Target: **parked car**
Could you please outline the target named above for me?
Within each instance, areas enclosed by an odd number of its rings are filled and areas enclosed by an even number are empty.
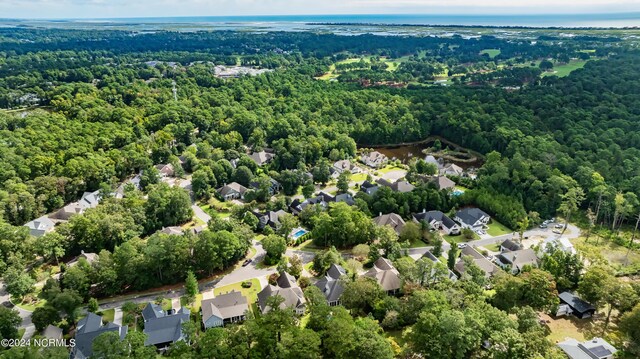
[[[13,308],[14,306],[15,305],[11,302],[9,301],[5,301],[1,304],[5,307],[9,308]]]
[[[552,232],[556,234],[561,234],[562,232],[558,229],[554,229]]]
[[[555,222],[556,218],[555,220],[555,217],[552,218],[548,221],[551,223]]]
[[[245,260],[242,264],[243,268],[244,267],[248,265],[252,262],[252,259],[249,259]]]
[[[458,243],[457,245],[458,249],[462,249],[468,246],[468,244],[466,243]]]
[[[564,225],[562,224],[557,224],[556,223],[555,228],[560,228],[560,229],[564,228]]]
[[[547,225],[547,224],[544,223],[539,226],[539,227],[544,229],[549,227]]]

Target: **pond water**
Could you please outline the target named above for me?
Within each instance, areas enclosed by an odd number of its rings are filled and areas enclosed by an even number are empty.
[[[391,159],[396,159],[406,164],[413,158],[420,158],[424,159],[428,156],[422,151],[429,148],[430,148],[433,142],[426,142],[400,146],[389,146],[374,148],[379,152],[385,155]],[[472,168],[477,168],[481,167],[483,163],[482,159],[477,158],[475,161],[460,161],[445,159],[444,162],[453,163],[465,169]],[[443,148],[447,147],[444,143]]]

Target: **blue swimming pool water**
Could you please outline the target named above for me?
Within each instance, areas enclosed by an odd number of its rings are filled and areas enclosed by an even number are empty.
[[[293,234],[292,238],[296,239],[307,233],[307,231],[303,229],[301,229],[297,231]]]

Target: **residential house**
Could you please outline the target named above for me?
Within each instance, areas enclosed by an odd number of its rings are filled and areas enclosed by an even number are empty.
[[[170,235],[183,235],[184,233],[182,228],[177,226],[171,226],[169,227],[164,227],[161,231],[162,233]]]
[[[283,271],[277,279],[277,285],[268,284],[262,291],[258,293],[258,305],[262,313],[266,313],[270,311],[270,308],[267,303],[269,298],[277,295],[283,298],[285,300],[280,304],[280,308],[290,308],[294,310],[296,314],[300,315],[304,314],[306,306],[306,300],[301,288],[298,285],[294,277],[288,273]]]
[[[202,322],[205,329],[224,326],[224,324],[240,322],[246,320],[246,314],[249,310],[247,298],[243,296],[241,292],[233,290],[231,292],[219,295],[213,298],[202,300],[201,306]]]
[[[275,154],[269,152],[263,151],[259,151],[261,152],[253,152],[248,156],[259,166],[261,166],[268,163],[274,159],[275,155]]]
[[[375,182],[379,187],[382,186],[392,188],[390,187],[394,184],[393,183],[383,178],[378,178]]]
[[[595,314],[596,309],[589,303],[583,300],[577,296],[570,292],[566,291],[558,295],[560,302],[556,316],[569,315],[573,315],[581,319],[590,318]]]
[[[433,155],[428,155],[425,157],[425,161],[426,163],[435,165],[438,169],[441,169],[443,167],[442,160],[440,160],[436,159]]]
[[[55,223],[51,219],[46,216],[43,216],[36,219],[26,223],[24,226],[28,227],[31,235],[36,237],[40,237],[49,232],[54,231]]]
[[[102,317],[92,313],[88,313],[86,317],[82,318],[78,323],[76,327],[75,338],[75,346],[72,347],[71,352],[71,358],[76,359],[82,359],[89,358],[92,354],[92,347],[94,339],[105,332],[114,332],[119,336],[120,340],[124,339],[128,331],[128,326],[122,326],[112,323],[102,323]]]
[[[67,263],[67,267],[71,267],[75,265],[82,259],[86,260],[89,264],[91,264],[95,262],[99,259],[99,255],[97,253],[85,252],[81,249],[81,254],[73,259]]]
[[[272,178],[269,178],[270,182],[270,185],[268,191],[269,195],[272,196],[278,193],[282,190],[282,187],[280,183],[276,180]],[[254,181],[250,182],[250,187],[255,190],[259,190],[260,188],[260,183],[257,181]]]
[[[397,234],[400,234],[405,225],[405,221],[397,214],[393,213],[385,214],[380,213],[378,217],[373,218],[374,223],[379,226],[389,226],[394,229]]]
[[[97,207],[100,201],[100,194],[98,190],[93,192],[84,192],[80,200],[79,201],[70,203],[57,211],[51,215],[51,218],[68,221],[73,215],[84,213],[83,212],[88,209]]]
[[[338,194],[333,198],[334,202],[338,203],[343,202],[349,205],[349,206],[353,206],[355,203],[355,201],[351,193],[341,193],[343,194]]]
[[[447,177],[445,176],[438,176],[433,179],[433,181],[438,189],[439,190],[443,190],[454,189],[456,184],[456,183]]]
[[[340,298],[343,292],[344,292],[344,288],[341,282],[341,278],[346,275],[345,269],[339,265],[333,263],[328,270],[324,277],[314,284],[322,291],[325,296],[327,300],[328,306],[335,306],[340,304]]]
[[[460,224],[462,228],[469,228],[473,230],[484,229],[490,221],[491,217],[483,211],[477,208],[465,208],[456,212],[455,219]]]
[[[328,208],[328,203],[325,196],[318,196],[306,199],[303,201],[299,199],[294,199],[289,207],[291,212],[295,215],[297,215],[301,212],[307,207],[311,205],[320,205],[324,209]]]
[[[523,246],[519,243],[516,242],[509,239],[508,239],[504,241],[503,241],[500,246],[500,251],[503,252],[515,251],[522,250]]]
[[[465,264],[463,260],[463,257],[467,256],[471,258],[475,265],[479,267],[485,274],[485,278],[490,278],[502,271],[501,269],[471,246],[468,245],[461,249],[460,258],[455,264],[454,268],[457,273],[461,275],[465,274]]]
[[[363,275],[375,279],[378,283],[389,295],[393,295],[399,292],[402,284],[402,281],[399,273],[390,260],[382,257],[375,261],[373,267]]]
[[[45,329],[42,334],[44,338],[51,339],[63,339],[63,330],[60,328],[56,326],[49,324]]]
[[[603,339],[598,337],[593,338],[593,339],[582,342],[572,338],[568,338],[564,341],[557,344],[559,348],[563,350],[566,355],[571,359],[613,359],[614,355],[617,351],[616,348]]]
[[[379,188],[380,187],[376,184],[369,181],[364,181],[360,187],[360,190],[371,196],[375,194],[375,193]]]
[[[332,167],[332,170],[339,175],[340,174],[344,172],[355,174],[355,173],[359,173],[361,172],[360,168],[352,164],[350,160],[342,160],[335,162]]]
[[[161,177],[174,177],[175,173],[175,172],[174,168],[172,164],[159,164],[155,166],[156,168],[159,172]]]
[[[288,213],[283,210],[275,211],[268,211],[263,213],[256,211],[258,210],[254,210],[250,213],[257,217],[259,221],[258,228],[262,229],[268,226],[272,227],[274,229],[278,228],[280,224],[279,220],[280,216]]]
[[[459,176],[460,177],[464,175],[464,171],[462,168],[455,164],[447,164],[440,170],[440,174],[443,175]]]
[[[396,192],[403,193],[407,193],[412,191],[416,188],[414,186],[408,182],[403,180],[399,180],[401,181],[397,181],[390,186],[393,191]]]
[[[441,264],[446,268],[446,265],[442,264],[443,263],[429,251],[426,251],[422,258],[425,258],[431,261],[436,264]],[[448,274],[448,278],[452,281],[457,281],[458,278],[456,274],[451,270],[447,268]],[[433,276],[435,272],[434,268],[431,273],[431,276]]]
[[[142,312],[144,323],[144,328],[143,333],[147,335],[145,345],[153,345],[160,349],[164,349],[173,343],[184,340],[184,335],[182,329],[183,324],[190,320],[190,311],[185,306],[176,311],[172,309],[168,311],[164,311],[161,307],[153,303],[148,303]]]
[[[373,168],[380,168],[384,166],[388,161],[388,157],[385,155],[377,151],[370,151],[372,152],[365,153],[361,155],[360,160],[366,165]]]
[[[575,248],[571,242],[565,237],[548,237],[543,241],[541,246],[544,251],[548,250],[548,246],[553,246],[558,249],[570,254],[576,254],[577,252]]]
[[[497,260],[497,264],[506,269],[510,268],[511,272],[514,274],[520,273],[525,266],[537,267],[539,261],[536,253],[533,249],[530,248],[513,251],[509,251],[500,253],[496,258]]]
[[[248,189],[236,182],[233,182],[225,185],[217,190],[217,191],[223,199],[225,201],[236,199],[244,199],[244,195]]]
[[[441,211],[429,211],[423,210],[423,212],[414,214],[412,216],[414,221],[418,223],[423,222],[427,223],[432,230],[439,230],[443,231],[448,235],[456,235],[460,233],[460,227],[450,218]]]

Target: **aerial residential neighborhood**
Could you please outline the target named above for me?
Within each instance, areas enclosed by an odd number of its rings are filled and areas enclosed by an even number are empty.
[[[60,1],[24,0],[0,2],[0,209],[0,359],[156,359],[161,358],[326,359],[635,359],[640,353],[640,2],[620,0],[511,2],[381,0],[303,1]]]

